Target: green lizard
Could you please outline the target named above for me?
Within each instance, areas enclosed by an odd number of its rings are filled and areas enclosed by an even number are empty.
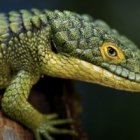
[[[57,115],[53,114],[47,114],[49,115],[42,114],[31,106],[27,100],[32,87],[39,79],[43,75],[48,75],[54,77],[79,80],[96,83],[114,88],[131,91],[140,91],[140,50],[127,38],[119,34],[116,30],[112,29],[104,22],[100,20],[96,20],[87,15],[80,15],[73,12],[65,11],[61,12],[57,10],[53,11],[45,10],[42,11],[35,9],[29,11],[25,10],[15,11],[0,14],[0,88],[6,88],[2,101],[2,108],[4,112],[12,118],[22,123],[32,130],[37,140],[41,140],[41,134],[48,140],[53,140],[52,134],[70,134],[75,135],[74,130],[61,129],[55,128],[55,125],[59,125],[67,123],[71,123],[71,120],[63,119],[57,119]]]

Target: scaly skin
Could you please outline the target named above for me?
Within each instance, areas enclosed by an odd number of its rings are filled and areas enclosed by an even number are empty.
[[[57,115],[46,115],[39,112],[30,105],[27,100],[32,86],[37,82],[41,75],[48,75],[62,78],[79,80],[96,83],[114,88],[131,91],[140,91],[140,51],[132,42],[125,37],[121,35],[115,30],[110,28],[107,24],[100,20],[93,20],[90,16],[77,14],[73,12],[66,11],[62,12],[58,11],[47,11],[49,10],[40,11],[36,9],[32,9],[31,11],[23,10],[16,12],[11,12],[7,14],[1,13],[0,16],[0,87],[6,89],[2,102],[2,108],[4,112],[12,118],[22,123],[32,130],[37,140],[41,140],[41,134],[48,140],[54,140],[49,134],[70,134],[75,135],[75,131],[63,129],[61,130],[55,128],[55,125],[59,125],[72,122],[69,120],[57,120]]]

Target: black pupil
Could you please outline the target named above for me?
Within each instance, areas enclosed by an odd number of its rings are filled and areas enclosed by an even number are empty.
[[[112,56],[117,56],[117,53],[115,49],[111,47],[108,47],[108,54]]]

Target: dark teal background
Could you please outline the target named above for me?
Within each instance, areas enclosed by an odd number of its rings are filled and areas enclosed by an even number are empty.
[[[81,115],[83,127],[84,127],[89,136],[89,140],[140,140],[140,94],[133,93],[116,90],[104,87],[86,83],[82,82],[76,82],[75,85],[76,89],[82,96],[83,113]],[[11,10],[15,10],[23,8],[29,9],[33,7],[39,8],[41,9],[45,8],[52,9],[58,9],[62,10],[65,9],[75,11],[79,13],[87,13],[92,15],[93,17],[102,19],[106,21],[110,26],[117,29],[121,33],[132,39],[140,47],[140,1],[138,0],[95,0],[36,0],[0,0],[0,12],[7,12]]]

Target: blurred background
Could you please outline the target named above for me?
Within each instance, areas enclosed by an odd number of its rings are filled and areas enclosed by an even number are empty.
[[[81,114],[81,120],[83,127],[88,134],[90,140],[105,140],[103,139],[112,140],[140,140],[140,94],[121,91],[108,88],[97,85],[90,84],[83,82],[74,82],[76,91],[79,93],[82,99],[83,112]],[[34,7],[37,8],[42,9],[46,8],[49,9],[69,10],[74,11],[80,13],[87,13],[93,16],[93,17],[102,19],[108,23],[111,27],[116,29],[122,34],[124,34],[132,40],[140,47],[140,16],[139,18],[140,12],[140,0],[101,0],[72,0],[68,1],[64,0],[0,0],[0,12],[7,12],[11,10],[17,10],[23,8],[29,9]]]

